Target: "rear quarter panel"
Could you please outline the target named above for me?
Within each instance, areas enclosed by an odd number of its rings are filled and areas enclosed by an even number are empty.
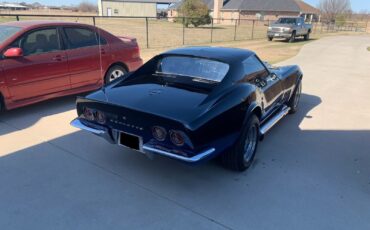
[[[110,35],[110,43],[111,53],[114,60],[114,62],[121,62],[125,64],[128,69],[129,73],[130,72],[137,70],[143,63],[142,59],[140,57],[139,47],[136,41],[124,41],[119,38],[114,36],[115,35]]]
[[[277,74],[281,80],[284,92],[284,97],[285,101],[288,101],[292,95],[297,84],[301,79],[303,76],[303,74],[300,68],[296,65],[291,65],[293,66],[288,66],[280,67],[279,69],[271,71]]]
[[[224,151],[233,145],[237,140],[239,136],[246,118],[250,115],[250,107],[256,104],[260,104],[258,93],[255,89],[255,87],[249,84],[239,84],[239,86],[231,90],[231,92],[223,97],[210,107],[207,113],[202,115],[190,125],[193,130],[191,138],[195,146],[197,146],[201,149],[208,147],[215,147],[219,153]]]

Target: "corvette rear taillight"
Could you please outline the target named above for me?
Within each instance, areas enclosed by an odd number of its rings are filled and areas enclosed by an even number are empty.
[[[101,124],[105,124],[106,122],[106,117],[104,113],[100,111],[96,111],[95,117],[97,122]]]
[[[185,143],[185,138],[186,138],[184,133],[180,131],[174,130],[170,130],[170,139],[173,144],[177,146],[183,146]]]
[[[95,114],[95,111],[91,109],[86,107],[83,112],[83,114],[84,118],[90,121],[94,121],[95,117],[94,112]]]
[[[167,131],[162,127],[158,126],[153,126],[152,129],[152,134],[155,139],[159,141],[163,141],[165,140],[167,135]]]

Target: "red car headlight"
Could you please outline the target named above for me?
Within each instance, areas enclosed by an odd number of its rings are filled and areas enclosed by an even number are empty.
[[[171,130],[170,133],[170,138],[172,143],[177,146],[183,146],[185,143],[185,137],[183,133],[184,132],[173,130]]]
[[[166,138],[167,134],[166,130],[162,127],[158,126],[154,126],[153,128],[152,126],[152,134],[155,139],[159,141],[164,141]]]

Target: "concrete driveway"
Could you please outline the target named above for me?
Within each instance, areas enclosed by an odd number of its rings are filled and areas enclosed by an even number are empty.
[[[370,229],[370,53],[365,48],[370,45],[370,36],[339,37],[329,37],[306,45],[299,55],[283,64],[300,64],[305,74],[303,96],[298,113],[284,118],[267,136],[260,146],[255,164],[246,173],[236,173],[225,170],[213,162],[193,167],[163,158],[148,159],[143,155],[111,145],[92,135],[70,127],[68,122],[75,117],[73,97],[58,99],[0,114],[0,229],[191,229],[322,229],[365,230]]]

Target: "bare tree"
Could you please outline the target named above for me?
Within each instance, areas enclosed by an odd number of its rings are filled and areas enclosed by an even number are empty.
[[[369,18],[370,12],[364,9],[364,10],[359,11],[359,20],[364,21],[369,20]]]
[[[77,7],[79,11],[84,12],[97,12],[97,6],[89,2],[83,1],[85,2],[81,2],[78,6],[79,7]]]
[[[324,17],[331,22],[335,22],[336,20],[339,16],[344,17],[351,14],[352,13],[350,0],[320,0],[319,7],[319,8],[322,12]]]

